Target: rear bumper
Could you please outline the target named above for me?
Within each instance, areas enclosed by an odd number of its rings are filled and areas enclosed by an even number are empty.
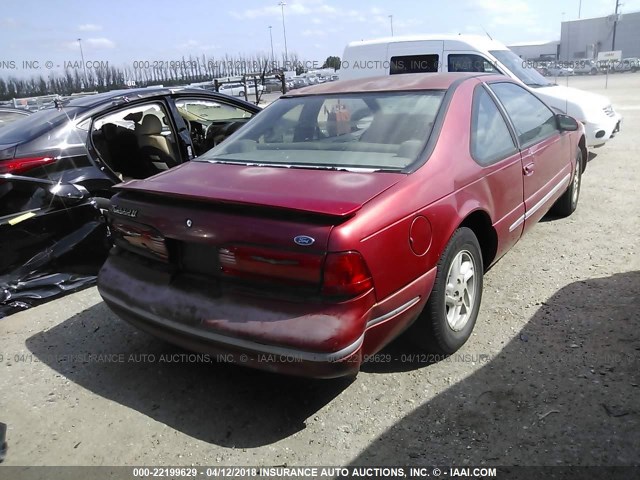
[[[409,291],[404,295],[393,295],[391,301],[376,304],[372,291],[344,303],[328,304],[317,301],[294,302],[254,296],[226,290],[209,282],[177,281],[148,267],[141,266],[112,255],[104,265],[98,277],[98,289],[106,304],[121,318],[143,331],[189,350],[209,354],[222,361],[279,373],[320,378],[330,378],[357,374],[369,348],[379,349],[420,312],[422,296],[406,301]],[[373,330],[371,346],[367,346],[364,335]],[[426,287],[423,281],[411,285],[410,291]]]
[[[358,372],[362,361],[362,337],[341,351],[324,353],[307,351],[291,348],[267,345],[192,328],[178,322],[157,315],[142,309],[125,305],[119,300],[100,291],[106,304],[121,318],[137,328],[163,340],[191,351],[200,352],[211,356],[217,362],[234,364],[279,373],[318,378],[334,378],[343,376],[354,375]]]

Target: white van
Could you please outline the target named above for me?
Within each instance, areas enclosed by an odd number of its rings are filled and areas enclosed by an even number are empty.
[[[601,146],[619,131],[622,118],[613,108],[610,101],[604,96],[552,83],[544,77],[531,65],[524,61],[504,45],[487,37],[471,35],[425,35],[406,37],[393,37],[367,41],[352,42],[345,48],[339,73],[340,80],[395,74],[431,72],[487,72],[504,74],[522,83],[549,105],[559,111],[572,116],[585,125],[588,147]]]

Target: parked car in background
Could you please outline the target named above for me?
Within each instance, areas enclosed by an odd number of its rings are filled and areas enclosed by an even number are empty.
[[[221,93],[232,96],[245,96],[245,86],[241,83],[228,83],[220,85],[219,89],[219,93]],[[248,82],[246,91],[248,96],[256,94],[256,88],[253,82]],[[260,94],[264,90],[264,86],[258,83],[257,89]]]
[[[483,290],[483,272],[507,252],[551,208],[564,217],[576,209],[587,156],[584,127],[571,117],[555,113],[520,83],[501,75],[459,74],[413,74],[328,83],[285,94],[225,142],[202,156],[161,176],[119,184],[108,218],[117,245],[99,273],[98,288],[104,300],[119,316],[141,329],[183,347],[201,352],[229,354],[225,359],[265,370],[316,377],[331,377],[356,374],[365,356],[374,353],[411,326],[411,339],[428,350],[449,355],[466,343],[476,323]]]
[[[261,109],[250,103],[218,93],[192,88],[144,88],[109,92],[73,99],[59,104],[59,108],[39,111],[0,129],[0,173],[9,173],[81,185],[95,196],[111,197],[111,186],[130,178],[144,178],[181,164],[201,154],[221,142]]]
[[[608,97],[551,82],[536,71],[537,61],[526,62],[500,42],[483,36],[471,35],[421,35],[419,36],[391,37],[373,40],[352,42],[345,47],[340,75],[341,80],[408,73],[447,72],[474,72],[499,73],[522,83],[547,104],[575,118],[585,125],[588,148],[602,146],[620,131],[623,117],[615,111]],[[547,71],[554,65],[547,65]]]
[[[596,61],[592,59],[581,59],[573,61],[573,70],[575,74],[585,74],[594,75],[599,73],[599,69]]]
[[[640,58],[632,57],[627,58],[623,58],[620,62],[615,63],[613,67],[613,72],[619,73],[628,72],[632,72],[634,73],[640,70]]]
[[[294,77],[292,80],[291,86],[290,88],[292,89],[296,89],[305,87],[310,85],[309,79],[308,79],[304,77]]]
[[[567,67],[557,63],[551,62],[546,68],[546,75],[549,76],[560,77],[567,76],[571,76],[575,74],[573,67]]]
[[[267,93],[277,92],[282,90],[282,81],[276,78],[272,78],[274,79],[265,79],[264,86],[264,91]]]
[[[5,126],[12,122],[23,118],[31,114],[33,112],[23,109],[19,109],[7,107],[0,107],[0,128]]]
[[[549,62],[545,62],[533,60],[532,62],[531,60],[531,65],[527,65],[527,68],[532,68],[538,73],[541,75],[546,76],[548,75],[548,70]]]

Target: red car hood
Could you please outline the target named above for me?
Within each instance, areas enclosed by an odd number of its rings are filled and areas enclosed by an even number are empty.
[[[144,180],[134,180],[118,185],[117,190],[137,191],[208,202],[257,205],[310,212],[335,216],[347,216],[353,214],[365,203],[400,181],[406,175],[398,173],[360,173],[343,171],[297,168],[244,166],[193,161]]]

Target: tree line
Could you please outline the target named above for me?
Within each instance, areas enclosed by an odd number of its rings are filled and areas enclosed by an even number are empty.
[[[249,74],[259,74],[263,77],[281,71],[284,65],[295,68],[297,74],[303,73],[311,62],[302,61],[296,53],[291,53],[288,58],[272,59],[265,55],[234,56],[226,55],[219,57],[193,56],[183,57],[174,61],[155,61],[139,60],[127,65],[117,67],[103,61],[94,68],[69,68],[64,71],[47,75],[35,75],[30,78],[20,78],[14,77],[0,78],[0,100],[57,94],[63,96],[84,91],[95,91],[100,92],[136,86],[141,87],[159,85],[172,86],[211,81],[217,78],[233,77]],[[339,69],[339,57],[328,57],[321,68],[335,67],[336,61]]]

